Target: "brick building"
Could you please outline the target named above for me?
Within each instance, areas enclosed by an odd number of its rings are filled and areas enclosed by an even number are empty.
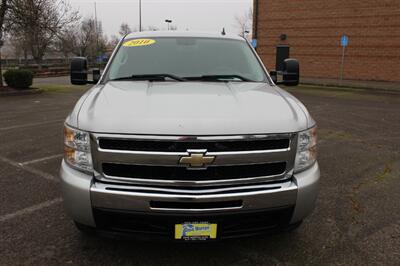
[[[286,44],[290,46],[290,57],[300,60],[302,77],[309,78],[338,79],[340,75],[340,70],[342,58],[342,49],[340,41],[342,35],[349,35],[349,43],[345,52],[344,79],[351,80],[400,82],[400,0],[292,0],[288,1],[276,0],[254,0],[254,20],[253,27],[254,37],[257,41],[257,51],[269,69],[275,69],[275,62],[276,46],[280,44]]]

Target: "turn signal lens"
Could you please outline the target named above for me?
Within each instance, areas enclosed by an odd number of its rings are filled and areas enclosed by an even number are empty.
[[[64,159],[69,165],[78,170],[91,173],[93,170],[93,166],[92,159],[90,151],[90,137],[89,133],[69,127],[65,125],[64,130]]]

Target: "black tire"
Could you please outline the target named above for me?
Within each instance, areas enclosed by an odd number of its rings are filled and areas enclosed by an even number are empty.
[[[295,231],[300,227],[303,222],[303,220],[300,221],[292,224],[290,224],[286,226],[281,230],[284,232],[291,232]]]
[[[91,235],[91,236],[96,234],[96,231],[94,227],[89,226],[79,223],[75,221],[74,222],[76,227],[82,234],[87,235]]]

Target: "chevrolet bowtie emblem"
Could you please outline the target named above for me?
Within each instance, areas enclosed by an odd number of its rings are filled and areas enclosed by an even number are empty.
[[[179,163],[182,164],[188,165],[189,168],[206,168],[207,166],[208,165],[213,163],[216,157],[214,156],[206,156],[204,151],[204,153],[189,152],[189,156],[185,156],[181,157]]]

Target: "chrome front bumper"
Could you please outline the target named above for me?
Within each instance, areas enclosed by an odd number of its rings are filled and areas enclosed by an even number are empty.
[[[96,226],[93,216],[93,208],[102,208],[126,211],[133,211],[145,213],[169,213],[167,214],[180,213],[194,214],[203,213],[211,214],[218,213],[238,213],[249,211],[263,210],[289,206],[294,206],[294,210],[291,223],[297,222],[303,219],[313,211],[318,191],[318,185],[320,173],[319,168],[317,163],[310,168],[298,174],[295,174],[292,180],[277,184],[264,185],[257,188],[253,187],[245,192],[236,191],[210,191],[206,194],[180,193],[174,194],[169,191],[155,190],[148,190],[136,187],[130,187],[127,189],[118,185],[109,185],[97,182],[93,182],[93,177],[79,172],[71,168],[63,162],[60,170],[63,197],[67,212],[77,222],[91,226]],[[153,208],[150,203],[154,201],[163,202],[181,202],[190,203],[232,201],[242,201],[241,206],[222,208],[198,209]]]
[[[118,190],[118,187],[99,183],[94,184],[91,188],[91,197],[93,207],[97,208],[118,209],[118,210],[144,212],[173,213],[207,213],[239,211],[246,211],[295,205],[297,196],[297,185],[290,181],[277,185],[277,184],[266,186],[263,189],[254,187],[252,192],[213,193],[205,195],[181,194],[173,194],[149,192],[139,192],[134,189],[127,191]],[[241,202],[241,204],[233,206],[227,207],[192,208],[160,207],[152,207],[152,202],[171,203],[194,203],[192,204],[201,203],[212,203],[235,202]]]

